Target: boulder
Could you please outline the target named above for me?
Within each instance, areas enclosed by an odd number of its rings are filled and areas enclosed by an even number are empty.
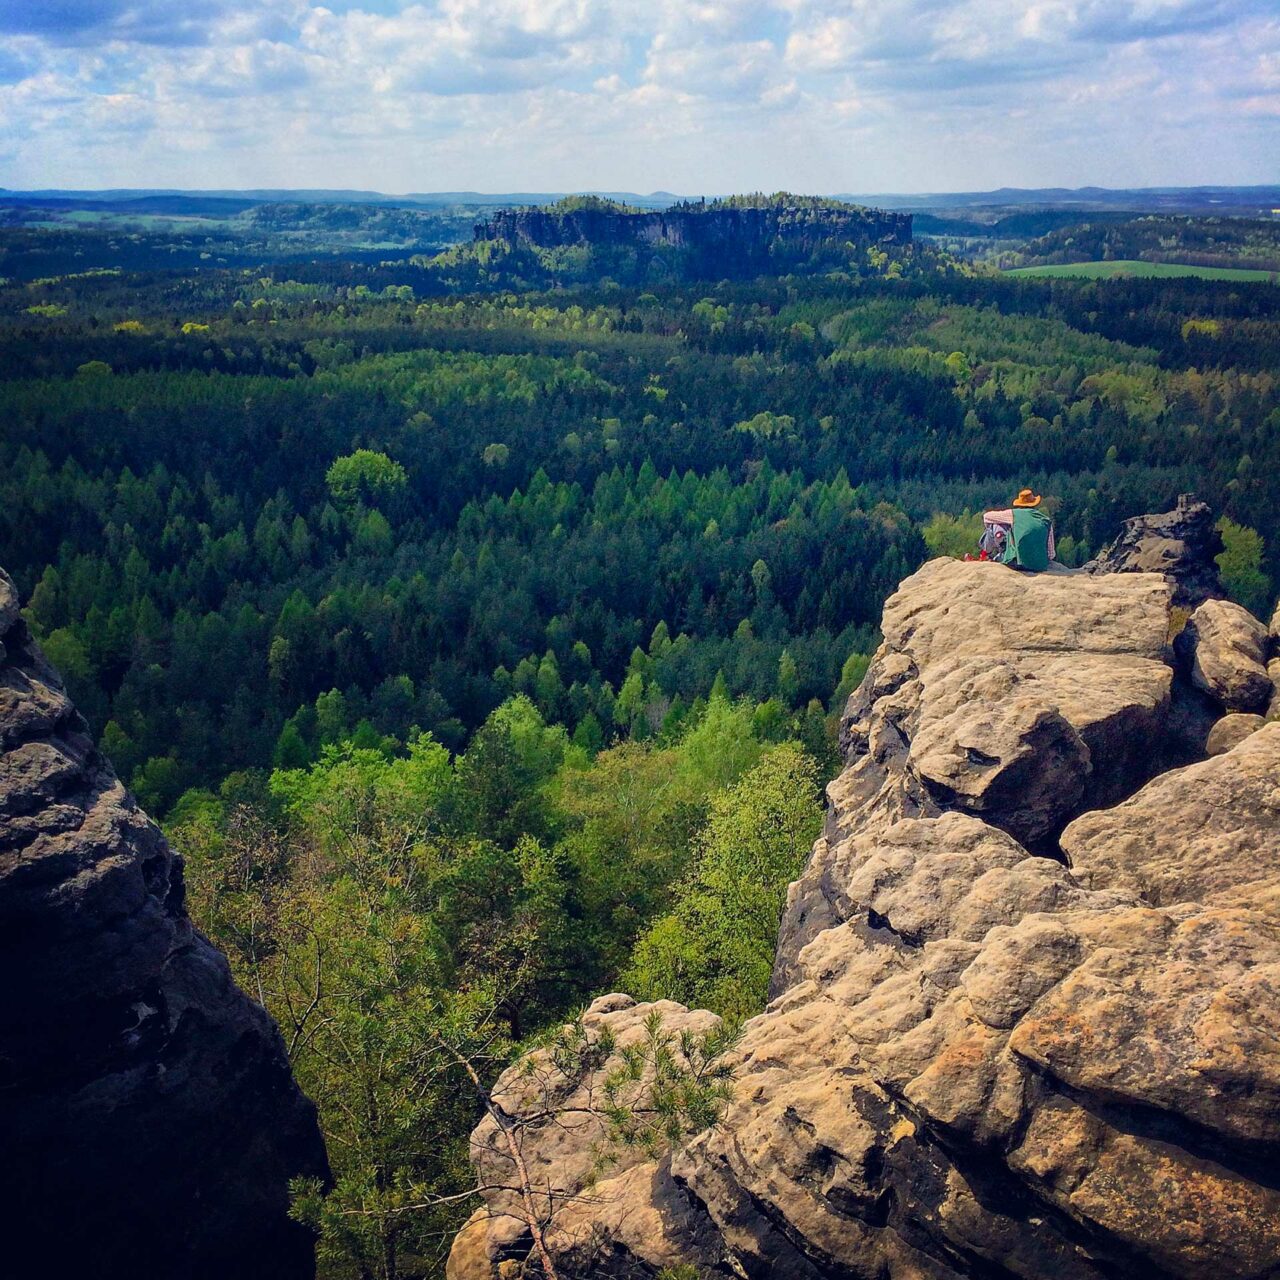
[[[1232,749],[1252,733],[1264,726],[1267,722],[1263,716],[1247,713],[1229,713],[1214,725],[1207,738],[1205,749],[1207,755],[1212,757],[1223,754]]]
[[[1198,709],[1211,703],[1170,649],[1176,584],[1160,574],[1020,575],[996,565],[937,561],[906,580],[885,607],[882,645],[841,721],[845,769],[828,787],[828,818],[783,913],[770,1006],[747,1024],[733,1054],[735,1092],[721,1121],[655,1159],[628,1161],[614,1186],[583,1184],[563,1212],[571,1234],[548,1234],[562,1276],[638,1276],[683,1263],[701,1275],[863,1280],[1117,1280],[1262,1280],[1280,1268],[1280,728],[1266,723],[1225,753],[1186,764],[1190,738],[1202,752],[1207,727]],[[494,1276],[495,1248],[476,1266],[475,1222],[454,1246],[453,1280]],[[550,1129],[529,1150],[581,1179],[582,1160]],[[542,1102],[504,1092],[504,1106],[537,1117]],[[575,1099],[602,1088],[604,1067],[571,1085]],[[528,1240],[513,1240],[506,1256],[524,1258]]]
[[[290,1178],[328,1175],[314,1109],[294,1084],[281,1036],[267,1014],[236,987],[225,959],[195,930],[184,908],[182,862],[113,774],[19,616],[13,583],[0,571],[0,962],[7,977],[0,1003],[0,1130],[5,1136],[0,1172],[0,1214],[11,1240],[37,1252],[49,1274],[217,1278],[253,1274],[301,1278],[315,1273],[311,1235],[288,1217]]]
[[[647,1267],[654,1271],[696,1257],[705,1263],[714,1255],[719,1237],[671,1178],[668,1164],[649,1159],[641,1147],[610,1144],[603,1081],[621,1065],[621,1054],[646,1040],[648,1018],[659,1017],[663,1033],[678,1038],[682,1033],[703,1034],[720,1025],[717,1016],[668,1001],[640,1004],[624,994],[599,997],[582,1016],[581,1029],[592,1042],[606,1034],[611,1047],[607,1054],[558,1055],[550,1049],[538,1049],[500,1076],[492,1092],[493,1108],[471,1135],[471,1154],[486,1201],[461,1230],[448,1261],[448,1280],[474,1280],[495,1275],[502,1260],[529,1250],[530,1234],[524,1190],[538,1219],[546,1222],[547,1242],[566,1268],[585,1276],[612,1264]],[[512,1152],[512,1135],[524,1162],[523,1177]]]
[[[1140,656],[1049,653],[972,659],[959,656],[936,661],[922,674],[919,714],[906,765],[938,804],[986,816],[1030,846],[1051,838],[1087,799],[1099,804],[1145,767],[1132,748],[1145,728],[1154,730],[1169,702],[1173,673],[1161,662]]]
[[[935,935],[913,950],[846,927],[823,934],[805,953],[809,977],[749,1024],[742,1047],[736,1099],[724,1121],[677,1153],[671,1167],[716,1221],[736,1224],[726,1241],[745,1274],[764,1274],[777,1259],[774,1224],[785,1223],[818,1274],[872,1276],[1250,1276],[1267,1274],[1280,1258],[1280,1226],[1266,1219],[1280,1204],[1259,1156],[1276,1148],[1275,1005],[1265,1001],[1280,953],[1280,931],[1257,913],[1134,908],[1075,889],[1060,912],[1029,912],[1010,925],[994,925],[979,944]]]
[[[1119,536],[1084,568],[1090,574],[1132,573],[1157,573],[1165,575],[1173,583],[1175,605],[1181,608],[1194,608],[1206,600],[1223,596],[1216,558],[1225,549],[1210,508],[1190,495],[1181,495],[1174,510],[1160,515],[1143,515],[1126,520]]]
[[[1158,907],[1188,902],[1248,906],[1275,900],[1280,871],[1280,724],[1270,723],[1247,736],[1228,752],[1155,778],[1126,801],[1110,809],[1082,815],[1065,829],[1061,843],[1075,877],[1085,886],[1119,890]]]
[[[1192,685],[1207,694],[1229,712],[1266,712],[1274,688],[1267,670],[1267,632],[1261,623],[1240,606],[1227,601],[1209,600],[1196,609],[1177,638],[1178,653],[1189,665]]]

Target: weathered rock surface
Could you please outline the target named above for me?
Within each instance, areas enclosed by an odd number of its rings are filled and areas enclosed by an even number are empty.
[[[1280,719],[1280,605],[1278,605],[1270,623],[1267,640],[1269,659],[1267,663],[1267,672],[1272,684],[1272,693],[1266,717],[1270,720]]]
[[[1274,687],[1267,670],[1268,633],[1263,624],[1238,605],[1226,601],[1210,600],[1198,607],[1177,639],[1178,652],[1189,664],[1192,683],[1228,711],[1256,713],[1266,712]]]
[[[574,1205],[572,1221],[594,1251],[555,1247],[564,1276],[650,1276],[676,1258],[705,1276],[1069,1280],[1275,1280],[1280,1272],[1280,725],[1265,724],[1224,754],[1204,760],[1206,699],[1170,647],[1176,584],[1159,574],[1024,576],[997,565],[935,561],[905,581],[884,609],[884,644],[849,705],[841,734],[847,766],[829,788],[828,823],[786,905],[769,1008],[750,1022],[736,1051],[736,1092],[722,1121],[662,1161],[630,1164],[615,1184]],[[467,1247],[463,1234],[450,1267],[453,1280],[492,1276],[492,1255]],[[580,1191],[578,1156],[560,1162],[563,1190]]]
[[[1110,809],[1082,815],[1063,832],[1062,845],[1077,879],[1086,886],[1119,889],[1157,907],[1192,902],[1246,907],[1266,905],[1280,913],[1280,725],[1273,723],[1253,732],[1226,754],[1157,777],[1124,802]]]
[[[1156,575],[1026,575],[984,563],[935,560],[908,579],[884,607],[883,643],[845,713],[840,738],[848,768],[830,785],[827,826],[803,875],[790,888],[780,934],[771,994],[779,994],[793,980],[798,953],[817,933],[835,923],[826,867],[834,849],[855,830],[879,832],[902,818],[933,816],[948,808],[975,814],[1036,851],[1053,853],[1056,835],[1087,804],[1111,804],[1168,763],[1180,762],[1203,745],[1209,724],[1196,725],[1194,748],[1168,732],[1174,677],[1167,644],[1172,587]]]
[[[182,862],[120,784],[19,618],[13,583],[0,571],[0,963],[6,976],[0,1000],[0,1211],[11,1256],[38,1259],[41,1274],[131,1277],[309,1276],[314,1270],[310,1235],[287,1218],[289,1177],[328,1174],[314,1110],[292,1080],[282,1041],[271,1019],[236,988],[224,958],[195,931],[183,907]]]
[[[1251,734],[1264,726],[1267,721],[1263,716],[1249,713],[1228,713],[1214,725],[1207,738],[1205,749],[1206,755],[1211,756],[1221,755],[1233,748]]]
[[[1174,511],[1157,515],[1142,515],[1126,521],[1118,538],[1085,567],[1087,572],[1100,574],[1123,573],[1160,573],[1168,576],[1174,585],[1174,602],[1177,606],[1194,608],[1206,600],[1223,596],[1215,558],[1225,549],[1210,508],[1190,495],[1181,495]]]
[[[654,1271],[686,1261],[691,1255],[708,1256],[718,1248],[718,1236],[699,1208],[671,1179],[667,1161],[656,1165],[638,1149],[607,1145],[600,1080],[621,1061],[615,1051],[603,1064],[588,1059],[566,1074],[549,1050],[538,1050],[502,1074],[490,1095],[498,1116],[523,1118],[513,1136],[523,1159],[535,1217],[547,1220],[547,1242],[564,1264],[585,1275],[594,1267],[634,1265]],[[447,1271],[450,1278],[494,1274],[504,1260],[524,1257],[530,1250],[529,1213],[523,1202],[521,1179],[506,1131],[491,1114],[472,1133],[471,1152],[481,1187],[488,1187],[484,1206],[475,1212],[457,1237]],[[704,1034],[720,1023],[715,1015],[667,1001],[639,1005],[627,995],[615,994],[598,998],[581,1018],[586,1034],[594,1039],[606,1026],[620,1052],[646,1039],[646,1020],[653,1014],[661,1015],[664,1032]],[[612,1158],[604,1170],[599,1159],[606,1149]]]

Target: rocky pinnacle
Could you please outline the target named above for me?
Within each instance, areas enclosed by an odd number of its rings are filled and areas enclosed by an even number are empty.
[[[184,908],[182,861],[120,783],[19,617],[14,583],[0,571],[0,971],[0,1212],[9,1264],[27,1259],[24,1274],[153,1280],[225,1280],[238,1276],[304,1277],[314,1274],[311,1237],[288,1217],[288,1180],[295,1175],[328,1175],[314,1110],[293,1081],[279,1032],[267,1014],[236,987],[225,959],[195,930]]]

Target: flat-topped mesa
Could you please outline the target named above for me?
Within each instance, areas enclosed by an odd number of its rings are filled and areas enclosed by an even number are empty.
[[[310,1233],[289,1219],[288,1181],[296,1175],[327,1176],[327,1163],[314,1109],[294,1084],[281,1036],[267,1014],[236,987],[224,957],[196,932],[184,908],[182,862],[114,775],[20,617],[14,583],[0,570],[0,965],[5,975],[0,1004],[0,1212],[10,1257],[27,1256],[33,1274],[221,1280],[233,1276],[309,1277],[315,1273]]]
[[[783,913],[770,1006],[747,1024],[735,1053],[735,1093],[720,1123],[658,1161],[634,1162],[591,1187],[557,1186],[565,1210],[547,1237],[562,1277],[651,1276],[679,1261],[707,1276],[1069,1280],[1260,1280],[1280,1273],[1280,802],[1280,724],[1268,721],[1280,699],[1259,681],[1280,652],[1280,635],[1215,599],[1186,618],[1177,581],[1156,573],[1022,574],[999,565],[937,560],[905,580],[884,608],[883,643],[844,716],[845,769],[829,788],[829,817]],[[489,1280],[527,1248],[490,1207],[473,1216],[450,1261],[450,1280]],[[593,1018],[622,1032],[640,1013],[619,995],[595,1005]],[[550,1178],[538,1133],[525,1154]],[[565,1081],[565,1097],[589,1091],[595,1077]],[[565,1144],[568,1127],[546,1123],[547,1143]],[[674,1027],[700,1016],[673,1008]]]
[[[608,201],[582,198],[543,208],[500,210],[474,229],[476,240],[500,240],[512,248],[523,247],[545,250],[574,246],[602,250],[630,250],[644,259],[671,254],[687,275],[736,276],[768,267],[783,268],[832,253],[848,260],[850,245],[861,251],[869,246],[904,247],[912,243],[912,215],[886,212],[838,202],[776,196],[756,203],[741,201],[678,204],[665,211],[634,210]]]

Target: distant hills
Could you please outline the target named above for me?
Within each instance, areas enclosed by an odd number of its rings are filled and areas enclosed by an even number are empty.
[[[881,260],[912,245],[912,214],[871,209],[833,199],[778,193],[771,196],[738,196],[720,200],[680,202],[659,211],[589,196],[574,196],[540,208],[497,210],[474,230],[477,267],[493,263],[495,250],[508,258],[503,267],[528,282],[545,275],[548,283],[607,278],[628,283],[681,279],[736,279],[761,275],[855,270],[869,261],[868,253]]]
[[[0,280],[32,280],[94,270],[258,268],[270,263],[341,259],[346,262],[424,259],[470,245],[478,227],[502,227],[511,214],[580,212],[595,204],[625,215],[633,245],[624,253],[618,227],[585,229],[579,216],[512,237],[521,257],[538,259],[521,281],[606,276],[617,281],[647,276],[650,257],[672,257],[671,278],[732,278],[744,271],[816,270],[836,243],[900,242],[904,234],[956,257],[984,260],[1004,267],[1047,266],[1094,260],[1137,259],[1217,268],[1273,271],[1280,237],[1280,186],[1115,189],[1007,188],[983,192],[817,196],[751,193],[719,198],[682,198],[668,191],[579,193],[451,191],[399,194],[347,189],[209,189],[145,188],[0,190]],[[831,240],[813,224],[817,208],[843,210],[885,225]],[[789,208],[776,227],[746,210],[781,200]],[[691,221],[686,215],[720,209],[724,217]],[[752,256],[766,244],[774,246],[759,260]],[[737,257],[725,255],[730,242],[738,246]],[[577,262],[588,247],[593,261]]]
[[[1164,187],[1116,189],[1093,186],[1077,188],[1002,188],[984,192],[950,193],[849,195],[840,198],[904,209],[960,209],[1061,208],[1081,211],[1102,210],[1134,212],[1239,213],[1251,215],[1280,208],[1280,185]]]
[[[892,210],[969,211],[1023,208],[1142,212],[1230,213],[1248,216],[1269,215],[1280,206],[1280,185],[1208,186],[1116,189],[1093,186],[1077,188],[1007,188],[977,192],[893,193],[835,193],[835,198]],[[78,207],[131,206],[138,212],[178,212],[178,204],[202,206],[198,211],[231,212],[231,205],[247,206],[260,203],[367,204],[442,206],[458,205],[506,207],[549,204],[566,196],[565,192],[502,192],[451,191],[396,194],[350,189],[226,189],[192,190],[161,188],[82,190],[52,188],[23,191],[0,188],[0,204],[70,204]],[[592,191],[572,194],[592,195],[643,208],[664,208],[684,197],[665,191],[649,192]]]
[[[88,204],[117,205],[166,204],[174,200],[247,205],[267,203],[424,205],[428,206],[479,205],[507,206],[548,204],[565,197],[564,192],[532,192],[486,193],[471,191],[393,194],[360,190],[334,189],[232,189],[186,190],[174,188],[81,190],[63,189],[11,190],[0,186],[0,202],[25,204],[53,202],[83,205]],[[643,193],[592,191],[580,193],[644,207],[663,208],[681,198],[670,192]]]

